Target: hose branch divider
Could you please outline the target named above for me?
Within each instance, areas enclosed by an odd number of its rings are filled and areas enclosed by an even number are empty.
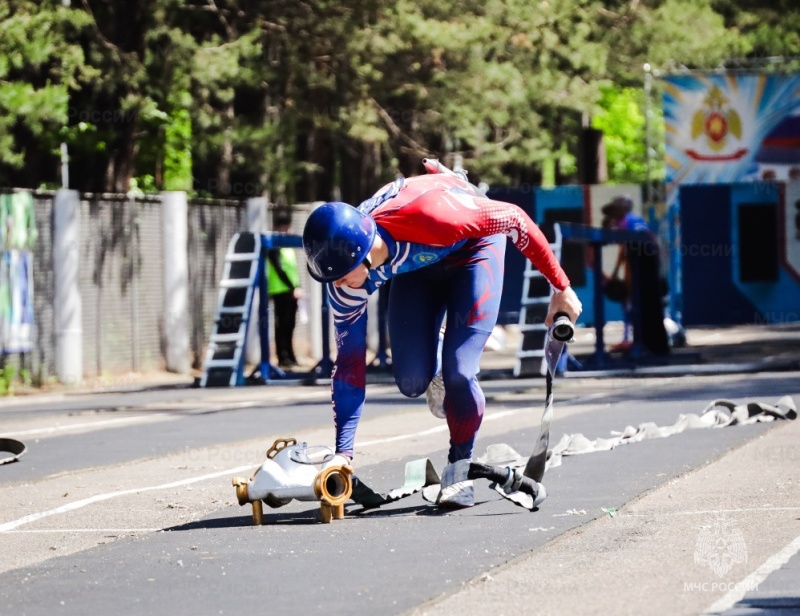
[[[327,447],[321,446],[310,447],[305,443],[297,443],[297,439],[278,439],[268,451],[265,460],[249,480],[236,476],[232,480],[238,503],[242,506],[249,502],[252,506],[254,525],[263,524],[263,502],[272,508],[279,508],[294,500],[320,502],[320,519],[327,523],[334,519],[342,519],[344,515],[344,504],[351,496],[353,489],[352,468],[345,464],[338,464],[333,452]]]

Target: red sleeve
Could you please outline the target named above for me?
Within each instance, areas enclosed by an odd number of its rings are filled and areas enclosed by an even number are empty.
[[[474,225],[480,230],[480,236],[502,233],[509,237],[516,247],[526,258],[530,260],[555,288],[561,291],[570,286],[570,282],[552,250],[548,241],[540,229],[522,209],[512,204],[483,198],[474,200],[480,206],[478,210],[466,210],[471,218],[475,219]]]
[[[569,286],[570,282],[551,249],[548,241],[539,228],[522,209],[512,204],[493,200],[477,195],[468,183],[448,177],[445,182],[416,183],[412,191],[408,185],[390,203],[389,207],[381,207],[373,215],[377,223],[386,229],[395,240],[412,242],[434,246],[447,246],[467,238],[480,238],[499,233],[506,234],[525,257],[529,259],[556,289],[562,291]],[[420,178],[442,178],[435,175]],[[410,178],[410,184],[418,178]]]

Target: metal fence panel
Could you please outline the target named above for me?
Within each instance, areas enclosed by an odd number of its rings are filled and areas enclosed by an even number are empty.
[[[135,201],[133,216],[137,223],[139,246],[138,262],[139,266],[138,276],[135,277],[136,284],[133,290],[136,295],[134,321],[137,325],[133,342],[134,371],[162,369],[164,365],[163,340],[163,314],[164,300],[163,275],[164,271],[161,208],[161,201]]]
[[[53,193],[34,193],[35,221],[37,232],[37,240],[33,250],[34,319],[35,329],[36,350],[30,354],[28,369],[37,381],[45,382],[55,371],[55,340],[53,307],[54,303],[54,291],[52,241]]]
[[[81,251],[82,265],[79,282],[82,305],[84,372],[87,377],[160,369],[163,365],[161,346],[161,313],[163,305],[162,276],[162,255],[160,225],[160,200],[151,198],[139,200],[104,195],[95,197],[87,196],[81,200]]]

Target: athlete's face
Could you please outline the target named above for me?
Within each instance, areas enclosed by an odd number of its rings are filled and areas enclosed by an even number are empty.
[[[335,287],[340,287],[345,286],[353,288],[358,288],[362,286],[368,277],[368,269],[364,264],[360,264],[357,268],[334,282]]]

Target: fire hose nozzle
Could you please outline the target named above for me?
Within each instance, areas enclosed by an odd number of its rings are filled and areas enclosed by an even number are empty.
[[[555,320],[552,327],[552,335],[554,339],[560,342],[569,342],[573,339],[575,330],[573,324],[566,313],[560,312],[555,315]]]

